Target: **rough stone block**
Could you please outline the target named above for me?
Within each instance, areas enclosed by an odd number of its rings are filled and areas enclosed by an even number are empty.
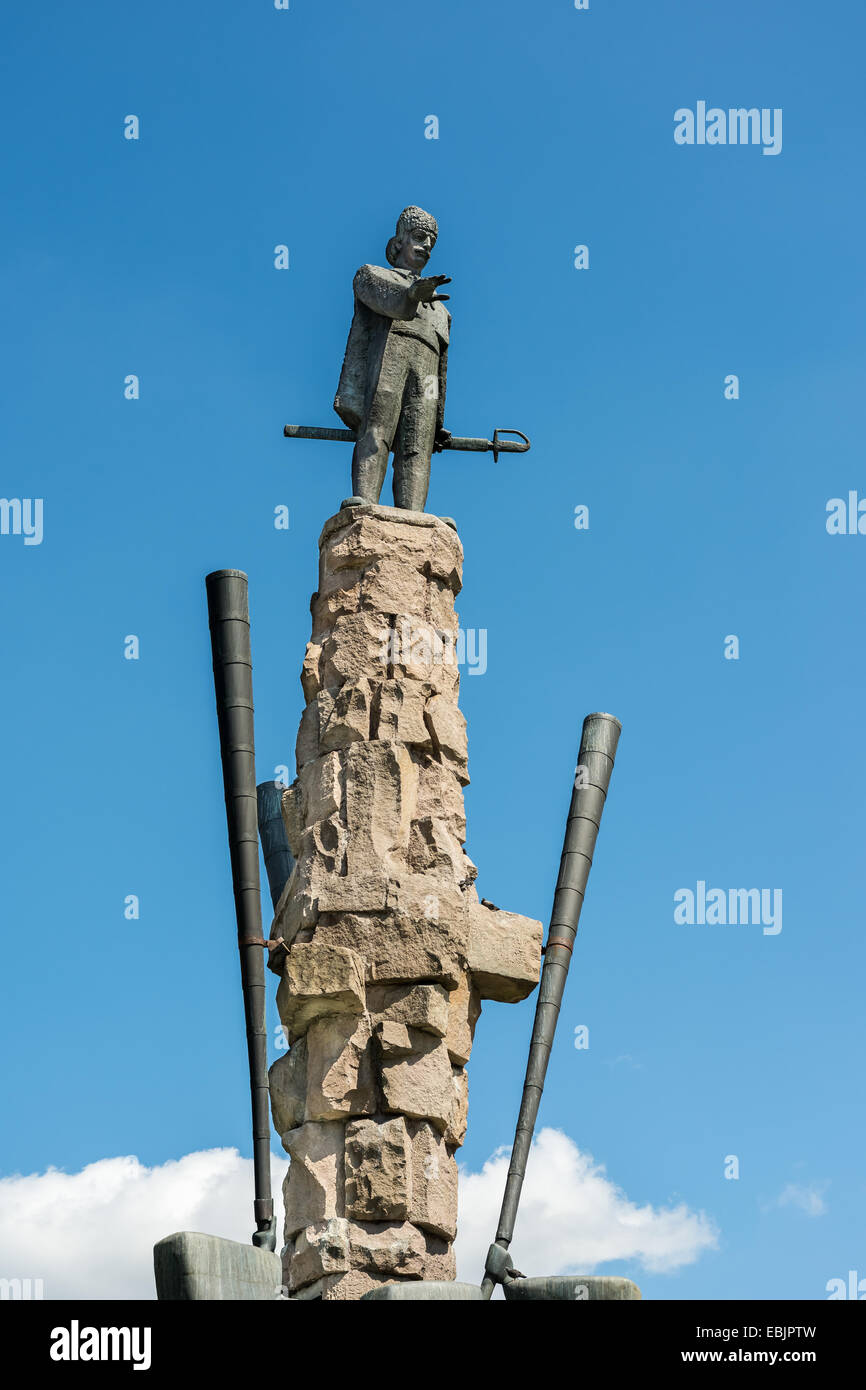
[[[450,916],[447,912],[438,920],[426,920],[409,897],[408,912],[397,906],[386,914],[323,914],[316,929],[316,942],[326,946],[351,946],[366,961],[367,979],[374,982],[426,980],[438,982],[451,989],[457,984],[465,968],[467,938],[465,913],[458,894],[453,894],[457,899],[456,911]],[[429,894],[431,901],[443,902],[439,894]]]
[[[428,701],[425,711],[425,722],[430,731],[434,749],[444,758],[461,782],[468,783],[467,766],[468,751],[467,743],[466,720],[456,703],[442,694],[436,694]]]
[[[388,673],[388,620],[385,614],[363,610],[338,616],[331,631],[324,637],[318,674],[324,691],[334,694],[347,682],[357,681],[364,677],[380,682]]]
[[[341,758],[337,752],[328,752],[306,764],[299,775],[298,782],[302,817],[301,832],[319,822],[338,815],[342,802],[342,788],[343,782]],[[284,805],[287,793],[283,798]]]
[[[345,1272],[349,1267],[349,1223],[343,1218],[332,1218],[304,1227],[295,1238],[287,1264],[289,1292],[294,1293],[326,1275]]]
[[[467,975],[462,978],[455,989],[447,996],[448,1004],[448,1020],[446,1038],[446,1044],[452,1064],[464,1066],[470,1057],[476,1023],[481,1011],[481,1004],[477,989],[471,984],[471,978]]]
[[[362,1221],[402,1221],[408,1217],[411,1164],[411,1148],[405,1121],[400,1117],[389,1120],[365,1120],[351,1121],[346,1128],[345,1190],[345,1211],[350,1218]]]
[[[425,1272],[426,1242],[422,1232],[406,1221],[397,1225],[365,1224],[351,1223],[348,1231],[352,1266],[377,1274],[421,1278]]]
[[[397,617],[387,644],[389,657],[388,674],[399,681],[426,683],[437,693],[455,705],[459,686],[459,669],[456,657],[456,631],[454,627],[440,628],[426,620],[405,613]]]
[[[355,1301],[361,1299],[367,1292],[392,1282],[392,1276],[375,1275],[362,1270],[352,1269],[345,1273],[326,1276],[321,1282],[319,1297],[324,1301]]]
[[[367,677],[345,683],[338,692],[326,716],[320,709],[320,722],[319,745],[322,752],[342,749],[355,742],[370,739],[371,711],[371,683]]]
[[[413,1051],[413,1045],[409,1030],[404,1024],[388,1021],[384,1021],[377,1025],[376,1033],[380,1050],[382,1057],[388,1060],[408,1055]]]
[[[307,1047],[307,1082],[305,1119],[312,1121],[324,1121],[340,1116],[372,1114],[378,1109],[371,1041],[372,1036],[369,1016],[353,1014],[336,1014],[317,1018],[310,1022],[306,1035]]]
[[[457,1214],[458,1172],[456,1161],[449,1152],[443,1137],[429,1123],[409,1121],[411,1141],[411,1171],[412,1175],[409,1216],[411,1222],[443,1240],[452,1240],[456,1234]],[[426,1278],[453,1277],[446,1274],[440,1275],[427,1272]]]
[[[425,720],[425,709],[433,688],[424,683],[400,681],[389,679],[381,682],[375,690],[371,728],[375,730],[374,736],[380,740],[403,743],[427,751],[432,751],[433,746],[430,731]]]
[[[415,813],[418,773],[409,751],[401,745],[377,742],[353,744],[346,752],[346,771],[345,812],[348,835],[348,870],[350,874],[369,872],[373,864],[387,865],[395,855],[401,861],[408,844],[411,823]]]
[[[456,1067],[452,1069],[453,1104],[445,1134],[445,1142],[457,1148],[463,1144],[467,1130],[468,1116],[468,1077],[463,1067]]]
[[[319,666],[321,655],[321,646],[312,641],[307,644],[301,674],[301,683],[305,699],[308,702],[314,699],[318,693],[320,687],[319,672]]]
[[[399,1112],[412,1118],[426,1118],[444,1130],[448,1125],[454,1110],[455,1097],[451,1066],[445,1043],[431,1036],[419,1032],[414,1035],[419,1049],[410,1056],[392,1061],[383,1060],[381,1067],[382,1088],[386,1110]]]
[[[297,778],[284,792],[281,798],[281,812],[286,835],[293,856],[296,861],[300,852],[302,836],[305,825],[303,803],[303,795],[300,783]]]
[[[402,511],[395,515],[394,509],[371,504],[340,512],[326,522],[320,536],[320,577],[347,568],[364,572],[386,558],[403,570],[420,572],[427,579],[445,582],[455,596],[460,590],[463,550],[456,532],[430,513]]]
[[[285,1209],[285,1238],[290,1241],[301,1228],[345,1213],[345,1168],[344,1153],[345,1129],[341,1123],[306,1123],[283,1136],[283,1143],[292,1160],[283,1185]]]
[[[425,1031],[439,1037],[445,1036],[449,1029],[449,1004],[452,996],[440,984],[421,984],[406,986],[368,986],[367,1005],[369,1011],[381,1019],[403,1024],[407,1027]]]
[[[299,773],[306,763],[319,756],[319,714],[317,701],[318,697],[307,704],[302,715],[297,736],[295,750],[297,769]]]
[[[456,1257],[450,1239],[441,1238],[433,1235],[426,1235],[426,1253],[424,1263],[424,1279],[434,1281],[452,1281],[456,1279]]]
[[[476,880],[477,872],[475,866],[465,853],[460,842],[451,832],[446,822],[430,817],[413,820],[411,825],[406,856],[408,866],[412,873],[439,880],[443,879],[463,890]]]
[[[481,999],[489,999],[504,1002],[518,1002],[528,996],[538,983],[541,957],[542,923],[520,915],[473,904],[469,910],[470,925],[468,955],[468,963]]]
[[[329,946],[312,943],[293,945],[285,958],[282,978],[277,994],[277,1005],[281,1020],[293,1038],[303,1033],[312,1020],[321,1016],[345,1013],[361,1014],[365,1011],[364,964],[355,952],[343,946]]]
[[[416,795],[416,818],[430,817],[445,824],[458,843],[463,844],[466,837],[466,821],[462,787],[453,774],[441,761],[415,753],[418,767],[418,783]]]

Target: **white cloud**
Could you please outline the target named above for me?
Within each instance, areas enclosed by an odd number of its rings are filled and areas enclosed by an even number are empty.
[[[777,1199],[778,1207],[793,1206],[801,1210],[809,1216],[814,1217],[825,1214],[828,1208],[822,1195],[829,1183],[814,1183],[808,1184],[790,1183],[786,1185]]]
[[[683,1205],[665,1208],[634,1204],[606,1175],[606,1169],[559,1130],[541,1129],[531,1149],[511,1250],[516,1264],[524,1274],[591,1273],[601,1264],[634,1260],[650,1272],[668,1272],[695,1261],[703,1251],[716,1247],[717,1233],[713,1222],[702,1212],[693,1212]],[[457,1244],[459,1278],[479,1282],[486,1254],[495,1232],[509,1161],[508,1150],[501,1150],[485,1163],[480,1173],[461,1172],[459,1233]]]
[[[51,1168],[46,1173],[0,1179],[0,1277],[43,1279],[45,1298],[153,1298],[152,1247],[162,1237],[178,1230],[195,1230],[248,1242],[252,1228],[252,1163],[233,1149],[212,1149],[149,1168],[133,1157],[104,1158],[71,1175]],[[533,1145],[513,1247],[517,1264],[526,1274],[590,1273],[601,1263],[634,1260],[650,1271],[672,1270],[691,1262],[717,1242],[711,1220],[682,1206],[664,1209],[635,1205],[606,1177],[605,1170],[561,1132],[545,1128]],[[494,1234],[508,1163],[507,1154],[497,1153],[476,1173],[460,1171],[460,1231],[457,1243],[459,1278],[480,1282],[485,1255]],[[280,1230],[282,1221],[281,1186],[288,1160],[273,1155],[272,1174]]]
[[[254,1225],[252,1160],[241,1158],[236,1148],[199,1151],[148,1169],[133,1156],[102,1159],[71,1175],[52,1168],[41,1174],[0,1179],[0,1278],[42,1278],[45,1298],[124,1299],[154,1299],[152,1247],[162,1237],[180,1230],[196,1230],[248,1242]],[[273,1156],[272,1170],[280,1230],[282,1219],[280,1187],[288,1160]]]

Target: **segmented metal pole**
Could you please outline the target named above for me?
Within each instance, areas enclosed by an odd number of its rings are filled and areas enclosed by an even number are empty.
[[[244,1002],[252,1107],[256,1230],[251,1239],[254,1245],[275,1250],[275,1225],[270,1172],[270,1123],[267,1067],[266,1006],[260,890],[251,652],[247,576],[239,570],[220,570],[206,577],[214,678]]]
[[[545,953],[526,1074],[508,1174],[495,1241],[488,1252],[482,1290],[489,1299],[497,1282],[503,1282],[512,1266],[508,1250],[512,1237],[530,1148],[593,855],[621,729],[620,721],[610,714],[593,713],[585,719]]]
[[[289,846],[281,811],[281,800],[284,787],[271,780],[257,785],[259,833],[273,907],[275,911],[284,888],[293,870],[294,860]]]

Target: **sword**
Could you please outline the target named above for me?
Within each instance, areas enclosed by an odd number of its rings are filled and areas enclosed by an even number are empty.
[[[452,450],[475,452],[492,452],[496,463],[500,453],[523,453],[530,449],[530,439],[517,429],[494,429],[492,441],[486,438],[449,436],[433,451]],[[293,425],[285,425],[284,436],[290,438],[315,439],[356,443],[357,435],[355,431],[347,429]],[[520,436],[516,439],[506,439],[501,436]]]

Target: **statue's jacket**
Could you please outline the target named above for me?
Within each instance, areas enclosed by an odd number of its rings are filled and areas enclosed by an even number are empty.
[[[358,270],[353,283],[355,307],[333,409],[349,428],[360,432],[373,400],[386,347],[397,348],[402,337],[420,340],[438,357],[437,427],[443,426],[447,362],[451,316],[441,302],[415,304],[408,296],[408,290],[417,276],[408,270],[365,265]]]

